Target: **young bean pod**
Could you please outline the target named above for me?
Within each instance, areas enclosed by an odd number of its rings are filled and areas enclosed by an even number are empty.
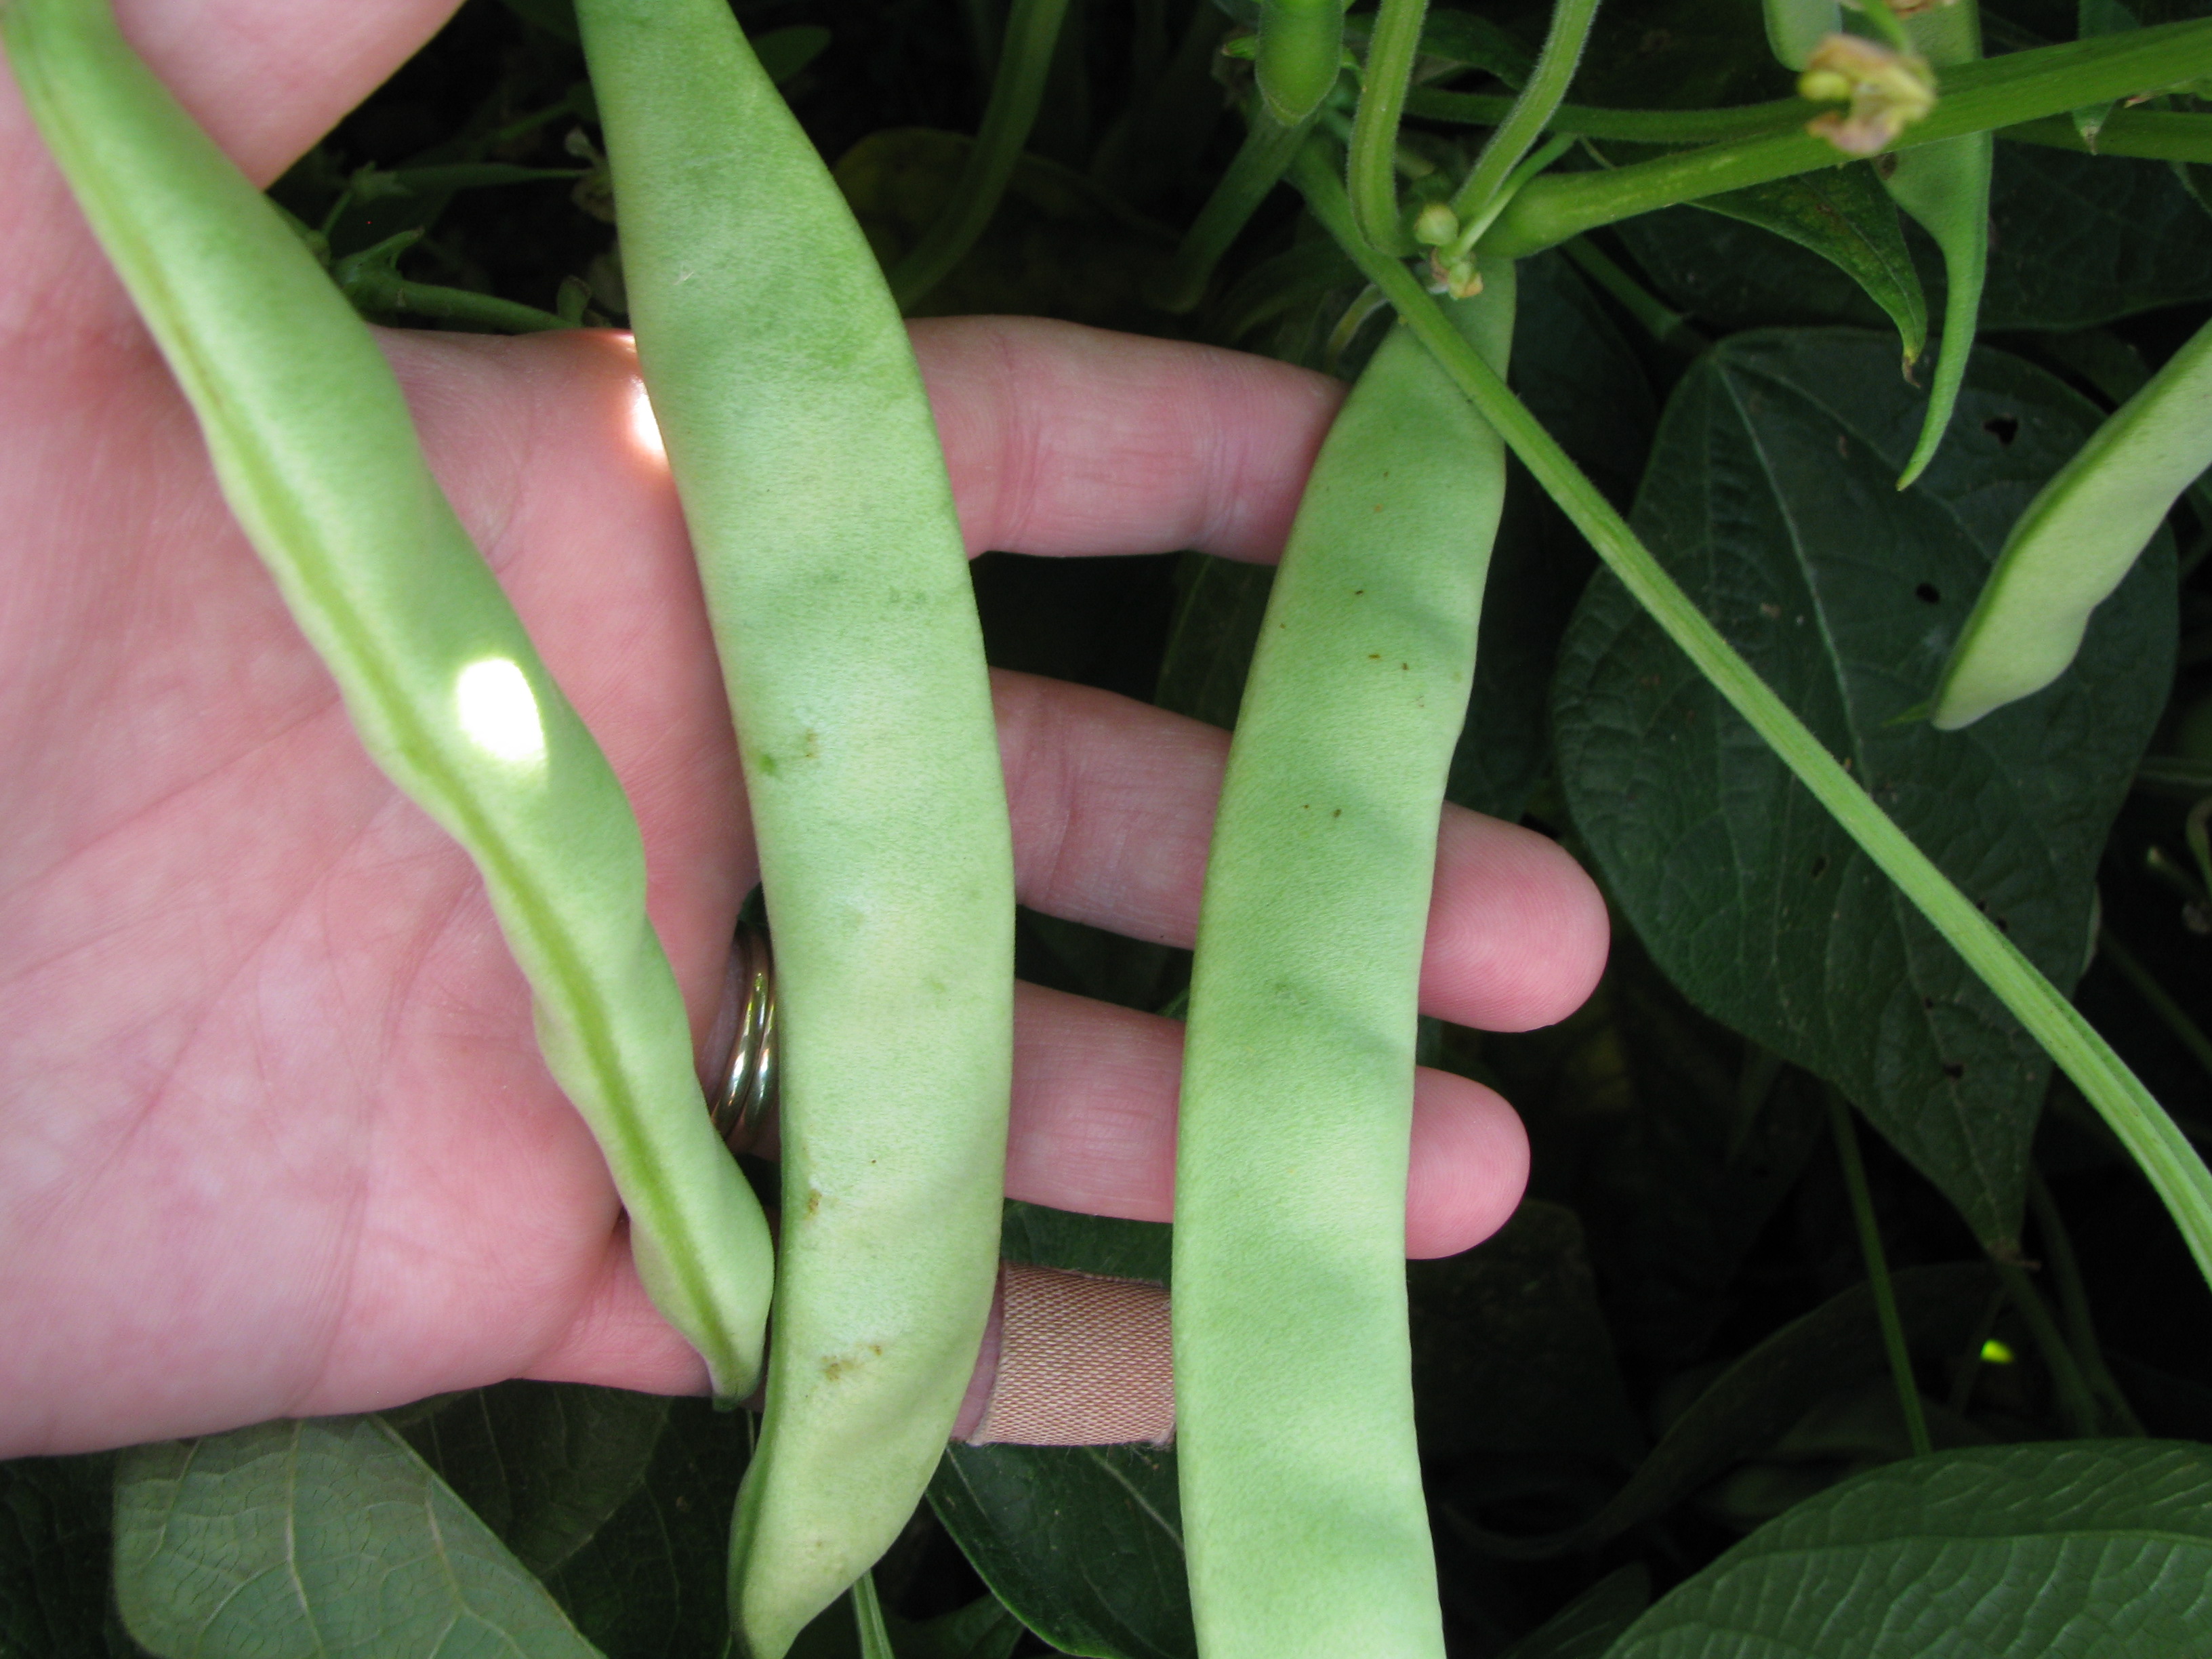
[[[872,254],[824,166],[755,59],[724,0],[583,0],[578,12],[607,137],[641,359],[694,542],[737,725],[777,957],[783,1209],[765,1425],[738,1503],[730,1601],[742,1651],[771,1658],[875,1560],[904,1524],[944,1449],[979,1348],[993,1293],[1011,1070],[1013,900],[1010,832],[979,624],[941,452],[912,352]]]
[[[1342,64],[1343,0],[1261,0],[1255,58],[1255,78],[1267,108],[1283,125],[1294,126],[1311,117],[1334,85]]]
[[[597,1136],[629,1213],[639,1272],[659,1309],[706,1358],[718,1395],[740,1399],[755,1382],[772,1274],[769,1238],[759,1206],[708,1124],[679,988],[645,912],[646,869],[637,824],[603,754],[543,665],[511,605],[428,470],[398,385],[368,331],[282,216],[193,122],[124,41],[106,0],[12,0],[0,13],[0,35],[37,124],[196,413],[225,497],[337,685],[362,744],[385,772],[470,853],[536,1001],[538,1037],[550,1069]]]
[[[1876,168],[1893,201],[1926,229],[1942,255],[1947,283],[1943,325],[1921,434],[1899,480],[1899,489],[1911,486],[1931,460],[1948,428],[1971,356],[1987,270],[1990,191],[1994,140],[1989,132],[1981,132],[1910,148],[1876,161]],[[1982,55],[1978,0],[1951,0],[1904,20],[1905,30],[1918,51],[1938,70],[1977,60]]]
[[[2075,659],[2092,611],[2118,586],[2183,492],[2212,465],[2212,324],[2207,324],[2101,427],[2041,489],[2015,524],[1946,665],[1929,718],[1939,729],[1956,730],[2055,681]]]
[[[1277,576],[1239,716],[1207,871],[1192,986],[1178,1145],[1173,1332],[1182,1504],[1200,1651],[1208,1659],[1426,1659],[1444,1650],[1412,1416],[1403,1233],[1420,959],[1446,770],[1468,709],[1483,585],[1505,481],[1502,443],[1411,334],[1394,327],[1359,380],[1319,455]],[[1502,370],[1510,341],[1514,268],[1497,261],[1480,296],[1449,307],[1456,325]]]

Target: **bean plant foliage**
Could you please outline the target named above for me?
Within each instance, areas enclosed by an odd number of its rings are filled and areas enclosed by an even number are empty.
[[[1421,1058],[1498,1087],[1524,1115],[1534,1152],[1529,1197],[1501,1234],[1459,1258],[1410,1266],[1416,1409],[1450,1652],[1480,1659],[2178,1654],[2212,1650],[2212,1302],[2172,1218],[2081,1089],[1682,653],[1518,460],[1512,466],[1451,799],[1557,836],[1601,878],[1617,941],[1597,994],[1561,1026],[1504,1037],[1424,1022]],[[1894,483],[1917,437],[1945,304],[1943,259],[1885,191],[1880,157],[1650,204],[1522,259],[1511,386],[1691,600],[1945,875],[2081,1011],[2200,1149],[2211,1130],[2212,493],[2186,494],[2056,684],[1960,732],[1934,730],[1923,705],[2012,524],[2042,483],[2212,313],[2212,106],[2180,90],[2131,115],[2167,121],[2172,155],[2092,149],[2062,102],[1996,143],[1980,331],[1945,443],[1911,489]],[[744,1413],[574,1386],[514,1382],[373,1417],[273,1424],[197,1441],[0,1466],[0,1657],[513,1655],[669,1659],[726,1652],[725,1548],[754,1431]],[[1391,315],[1292,190],[1267,197],[1187,307],[1164,308],[1161,273],[1238,149],[1253,11],[1234,0],[1075,0],[1052,52],[1038,118],[981,234],[910,313],[1011,312],[1214,343],[1352,376]],[[568,0],[467,0],[444,33],[273,187],[360,310],[394,325],[507,330],[626,321],[617,216]],[[875,1579],[900,1659],[1195,1659],[1173,1447],[955,1447]],[[1011,19],[1026,0],[740,0],[737,13],[892,270],[958,190]],[[992,659],[1232,725],[1270,574],[1194,555],[1065,562],[985,555],[975,580]],[[1606,0],[1567,100],[1582,112],[1704,110],[1791,98],[1753,0]],[[1551,9],[1527,0],[1431,7],[1400,150],[1407,181],[1462,176],[1483,136],[1443,94],[1504,103],[1528,79]],[[1181,1012],[1188,957],[1024,913],[1018,967],[1027,979],[1152,1012]],[[1165,1280],[1168,1229],[1008,1205],[1003,1250],[1015,1261]],[[1987,0],[1991,61],[2212,15],[2204,0]],[[1566,185],[1668,154],[1666,143],[1597,131],[1548,159]],[[806,1659],[864,1650],[844,1601],[800,1637]],[[1356,60],[1373,18],[1355,4],[1345,39]]]

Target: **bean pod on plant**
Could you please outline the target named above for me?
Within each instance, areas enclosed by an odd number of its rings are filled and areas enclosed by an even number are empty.
[[[583,0],[578,13],[608,139],[639,355],[692,537],[737,726],[777,959],[783,1194],[775,1326],[763,1434],[739,1498],[732,1549],[731,1608],[743,1650],[770,1659],[880,1555],[910,1516],[951,1431],[982,1337],[994,1283],[1011,1073],[1013,902],[1011,837],[979,623],[943,459],[915,359],[875,259],[828,172],[755,58],[723,0]]]
[[[1173,1322],[1182,1490],[1194,1608],[1205,1659],[1409,1659],[1444,1650],[1412,1416],[1403,1231],[1419,969],[1445,774],[1468,708],[1481,598],[1505,482],[1503,444],[1411,333],[1394,327],[1358,380],[1318,457],[1274,584],[1238,719],[1207,871],[1193,977],[1178,1143]],[[1480,296],[1450,307],[1455,324],[1501,369],[1511,340],[1514,270],[1498,261]]]
[[[196,413],[225,497],[338,688],[362,744],[391,779],[465,848],[482,875],[507,941],[532,988],[539,1042],[553,1074],[593,1130],[629,1213],[639,1273],[659,1308],[706,1359],[716,1394],[732,1401],[751,1390],[758,1368],[773,1267],[765,1217],[707,1121],[679,988],[646,914],[646,864],[635,818],[603,753],[544,668],[515,612],[428,470],[398,382],[367,329],[291,228],[191,118],[124,41],[106,0],[14,0],[0,11],[0,36],[42,134]]]
[[[2212,465],[2212,325],[2205,325],[2100,428],[2043,488],[2014,526],[1945,667],[1929,717],[1940,729],[1958,729],[2055,681],[2075,658],[2093,610],[2117,588],[2182,493]]]

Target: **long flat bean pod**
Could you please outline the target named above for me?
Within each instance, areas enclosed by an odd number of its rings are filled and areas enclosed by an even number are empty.
[[[1958,729],[2057,680],[2077,654],[2091,612],[2118,586],[2184,490],[2212,465],[2212,324],[2208,324],[2103,425],[2042,489],[2014,525],[1948,660],[1930,716],[1939,729]]]
[[[732,1543],[732,1609],[745,1650],[772,1656],[878,1558],[908,1517],[951,1432],[993,1296],[1012,1054],[1012,884],[1010,835],[979,625],[941,453],[915,360],[875,260],[830,175],[747,46],[724,0],[583,0],[579,15],[608,141],[641,359],[694,542],[737,725],[777,954],[783,1192],[777,1309],[763,1437],[740,1496]]]
[[[1942,255],[1947,284],[1942,329],[1922,432],[1899,480],[1899,489],[1908,487],[1932,459],[1949,422],[1971,356],[1986,275],[1993,135],[1981,132],[1905,149],[1876,165],[1891,198],[1926,229]],[[1938,69],[1977,60],[1982,56],[1978,0],[1948,0],[1905,21],[1905,30],[1919,51]]]
[[[555,1076],[594,1130],[629,1214],[635,1258],[654,1302],[706,1358],[720,1395],[742,1398],[755,1381],[771,1280],[769,1239],[762,1211],[707,1122],[679,988],[645,912],[646,870],[636,821],[603,754],[543,665],[519,619],[428,471],[398,386],[368,330],[279,216],[171,97],[122,39],[106,0],[12,0],[0,13],[0,33],[35,120],[197,414],[226,498],[337,685],[364,746],[384,771],[471,854],[535,998],[539,1041]]]
[[[1243,698],[1209,860],[1192,985],[1178,1146],[1173,1328],[1182,1505],[1200,1650],[1208,1659],[1431,1659],[1444,1650],[1413,1426],[1403,1234],[1419,966],[1446,769],[1468,708],[1480,605],[1505,477],[1501,441],[1402,327],[1385,338],[1331,430],[1309,483],[1274,587]],[[1504,368],[1512,325],[1513,266],[1496,261],[1481,295],[1450,310],[1486,360]]]

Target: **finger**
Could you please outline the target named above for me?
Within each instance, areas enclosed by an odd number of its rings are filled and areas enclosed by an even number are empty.
[[[257,184],[266,184],[406,61],[457,10],[459,0],[381,0],[373,6],[329,0],[117,0],[118,17],[126,36],[192,115]]]
[[[1210,347],[1122,335],[1040,319],[968,319],[918,321],[910,330],[935,412],[969,548],[1048,554],[1120,554],[1196,549],[1240,559],[1273,559],[1279,551],[1315,454],[1344,392],[1340,382],[1282,363]]]
[[[1205,863],[1230,738],[1219,730],[1105,692],[1008,672],[993,678],[1016,835],[1018,888],[1023,902],[1049,914],[1155,942],[1186,947],[1194,942]],[[1523,1030],[1562,1019],[1586,1000],[1605,963],[1608,929],[1603,902],[1590,878],[1558,844],[1534,832],[1448,805],[1443,818],[1430,925],[1423,952],[1422,1009],[1453,1023],[1498,1030]]]
[[[1172,1219],[1176,1117],[1182,1062],[1181,1023],[1024,984],[1018,990],[1016,1064],[1006,1190],[1008,1196],[1062,1209],[1150,1221]],[[1494,1091],[1455,1075],[1421,1067],[1416,1077],[1407,1198],[1407,1254],[1425,1257],[1456,1253],[1486,1237],[1509,1217],[1525,1185],[1528,1150],[1520,1120]]]
[[[1079,1212],[1155,1222],[1172,1219],[1176,1098],[1181,1074],[1182,1028],[1178,1023],[1024,984],[1018,990],[1016,1060],[1006,1183],[1008,1197]],[[1407,1190],[1407,1255],[1418,1259],[1455,1254],[1491,1236],[1513,1212],[1526,1183],[1529,1150],[1519,1118],[1494,1091],[1455,1075],[1423,1068],[1416,1073]],[[531,1366],[528,1376],[669,1393],[704,1392],[704,1367],[653,1310],[639,1282],[624,1235],[617,1234],[578,1319]]]

